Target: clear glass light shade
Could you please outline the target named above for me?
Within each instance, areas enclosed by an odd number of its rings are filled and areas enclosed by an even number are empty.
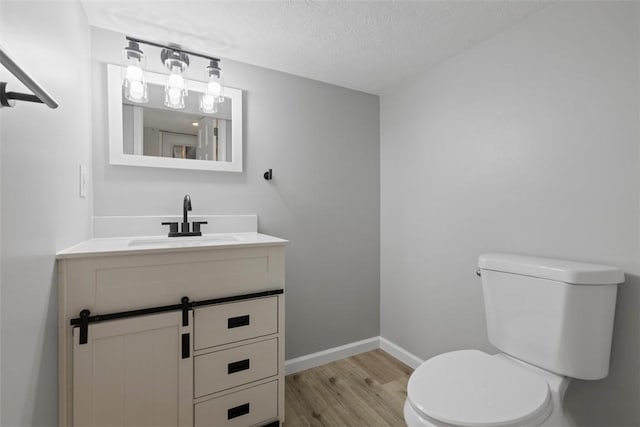
[[[218,80],[213,77],[212,78],[207,85],[206,92],[211,95],[217,98],[221,95],[223,89],[221,84]]]
[[[143,70],[139,67],[129,65],[126,67],[125,74],[125,78],[123,82],[124,92],[125,98],[133,102],[144,103],[148,102],[147,89],[147,85],[145,76]]]
[[[213,85],[213,86],[217,92],[216,98],[216,103],[223,103],[225,99],[224,96],[224,91],[223,72],[220,68],[218,71],[219,75],[215,77],[215,75],[211,76],[208,84],[209,86]]]
[[[172,68],[165,87],[165,99],[164,104],[170,108],[181,109],[185,108],[185,98],[188,93],[184,79],[182,75],[181,67],[175,66]]]
[[[200,96],[199,109],[202,113],[212,114],[218,112],[216,98],[215,96],[205,93]]]
[[[147,83],[145,72],[143,71],[144,63],[144,55],[139,51],[129,49],[125,49],[125,67],[123,67],[123,95],[127,100],[138,103],[144,103],[148,102]]]
[[[218,108],[217,109],[218,104],[224,102],[224,98],[223,93],[224,89],[223,78],[223,72],[219,65],[219,60],[212,59],[209,64],[205,69],[205,78],[207,79],[207,83],[204,94],[200,96],[199,108],[201,112],[210,114],[217,112]]]
[[[220,98],[225,99],[221,96],[223,89],[222,83],[220,78],[214,75],[210,76],[210,77],[204,92],[200,97],[199,108],[201,112],[210,114],[218,112],[217,105],[220,101]]]

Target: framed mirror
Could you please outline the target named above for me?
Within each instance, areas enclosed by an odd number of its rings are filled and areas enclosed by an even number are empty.
[[[218,105],[218,112],[211,114],[201,113],[198,108],[199,95],[204,92],[206,83],[185,79],[188,91],[184,109],[178,110],[164,106],[164,86],[168,76],[146,71],[149,102],[143,104],[131,102],[123,97],[122,80],[122,66],[107,64],[109,141],[109,159],[111,165],[121,165],[219,171],[242,172],[243,143],[242,90],[224,87],[224,101]]]

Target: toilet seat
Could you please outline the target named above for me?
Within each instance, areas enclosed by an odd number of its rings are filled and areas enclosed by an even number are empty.
[[[421,417],[450,425],[471,427],[527,425],[539,425],[550,415],[553,406],[551,396],[547,382],[534,374],[507,361],[476,350],[463,350],[438,355],[421,364],[411,376],[407,388],[409,404]]]

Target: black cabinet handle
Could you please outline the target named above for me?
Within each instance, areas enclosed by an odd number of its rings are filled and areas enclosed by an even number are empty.
[[[190,334],[188,333],[184,333],[186,334],[182,334],[182,359],[185,359],[190,357]]]
[[[244,360],[243,360],[231,363],[228,364],[228,374],[231,374],[249,369],[250,369],[250,359],[246,359]]]
[[[79,330],[80,334],[79,339],[79,344],[86,344],[88,341],[88,326],[89,322],[90,310],[85,309],[80,312],[80,317]]]
[[[240,416],[248,414],[250,411],[250,405],[251,404],[247,403],[233,408],[228,409],[228,420],[239,417]]]
[[[246,326],[250,324],[250,315],[244,315],[242,316],[235,317],[231,318],[228,318],[228,329],[239,327]]]

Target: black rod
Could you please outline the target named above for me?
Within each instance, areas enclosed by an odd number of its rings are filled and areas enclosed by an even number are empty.
[[[105,321],[152,314],[155,314],[164,312],[181,310],[183,308],[183,304],[175,304],[171,305],[140,309],[127,311],[100,315],[90,316],[86,319],[88,323],[95,323]],[[80,325],[82,320],[81,318],[75,318],[70,321],[70,325]]]
[[[188,307],[192,309],[197,307],[220,304],[282,294],[284,293],[284,289],[270,290],[247,294],[211,299],[200,301],[188,301],[177,304],[140,309],[99,315],[89,316],[81,314],[79,318],[74,318],[70,320],[70,325],[75,326],[79,325],[119,319],[166,312],[184,310]]]
[[[6,98],[9,99],[24,101],[28,102],[43,103],[43,101],[35,95],[22,93],[18,92],[6,92]]]
[[[218,62],[221,60],[215,57],[210,56],[183,49],[179,47],[152,42],[132,37],[126,35],[126,40],[140,43],[161,48],[164,48],[182,52],[191,55]]]
[[[16,63],[0,45],[0,63],[19,80],[43,103],[53,109],[57,108],[58,106],[57,102]],[[13,99],[19,99],[18,97]]]

